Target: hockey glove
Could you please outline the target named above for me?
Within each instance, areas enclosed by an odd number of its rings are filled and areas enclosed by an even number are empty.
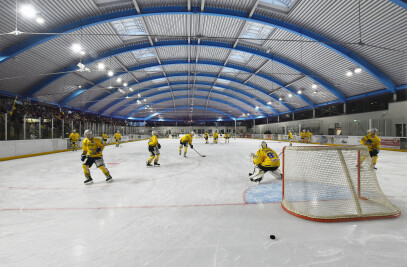
[[[191,144],[190,143],[190,148],[193,149],[193,145]]]
[[[81,157],[81,161],[84,161],[86,159],[86,155],[83,155],[82,153]]]
[[[372,143],[372,140],[368,139],[368,141],[367,139],[365,143],[369,145],[373,144]]]
[[[96,150],[96,153],[100,153],[102,150],[99,146]]]
[[[159,142],[157,145],[158,149],[161,149],[161,146]]]

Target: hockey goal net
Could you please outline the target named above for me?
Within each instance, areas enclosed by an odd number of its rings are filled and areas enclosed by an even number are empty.
[[[371,219],[400,216],[400,210],[388,200],[381,190],[368,151],[366,147],[352,146],[321,147],[311,146],[284,147],[283,154],[283,184],[282,207],[289,213],[302,218],[317,221],[341,221]]]

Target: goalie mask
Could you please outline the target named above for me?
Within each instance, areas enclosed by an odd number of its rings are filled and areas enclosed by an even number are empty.
[[[261,144],[261,148],[263,148],[263,149],[267,147],[267,143],[264,141],[262,141]]]
[[[88,129],[89,130],[85,130],[84,134],[85,136],[88,135],[92,135],[92,131]]]

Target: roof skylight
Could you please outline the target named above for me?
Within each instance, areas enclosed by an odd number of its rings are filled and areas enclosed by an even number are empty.
[[[143,24],[140,19],[136,18],[131,18],[129,19],[125,19],[117,21],[113,21],[112,24],[113,26],[116,30],[121,36],[124,41],[128,41],[140,37],[137,35],[146,35],[146,31]]]

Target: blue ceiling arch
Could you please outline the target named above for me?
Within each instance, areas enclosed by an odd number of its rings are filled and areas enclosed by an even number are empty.
[[[215,91],[214,93],[224,96],[226,96],[237,100],[251,107],[252,108],[257,110],[255,106],[252,104],[240,98],[238,98],[233,95],[232,95],[222,92]],[[153,97],[162,94],[166,94],[172,91],[167,90],[169,91],[163,91],[155,92],[149,95],[144,96],[146,97]],[[121,108],[120,109],[120,110],[116,112],[111,114],[115,115],[119,115],[118,113],[128,107],[137,103],[138,102],[134,101],[130,103]],[[187,92],[191,90],[185,89],[173,89],[172,92]],[[211,91],[208,89],[201,89],[197,88],[199,89],[194,89],[194,91],[199,92],[207,92]],[[193,99],[207,99],[207,97],[199,96],[194,96],[189,98]],[[228,101],[223,102],[217,101],[221,99],[215,98],[214,98],[216,102],[218,102],[223,103],[228,105],[232,104]],[[260,110],[258,110],[264,117],[269,116],[266,114]],[[232,107],[233,107],[240,110],[240,106],[233,105]],[[249,112],[245,110],[241,110],[245,114]],[[104,110],[99,113],[104,114]],[[174,99],[178,99],[176,96]],[[277,114],[272,114],[275,115]]]
[[[234,47],[233,44],[227,43],[207,41],[200,41],[200,44],[196,41],[187,42],[189,40],[173,40],[169,41],[156,42],[154,46],[149,43],[137,44],[124,47],[109,51],[99,55],[97,58],[87,58],[81,63],[87,65],[115,56],[131,52],[148,48],[166,47],[175,46],[199,46],[221,48],[243,52],[258,56],[268,60],[275,61],[305,75],[310,79],[323,86],[327,90],[337,97],[340,101],[345,102],[346,96],[333,86],[321,78],[306,69],[295,64],[285,59],[267,53],[259,50],[242,46],[238,46]],[[63,77],[78,69],[75,63],[67,68],[59,71],[59,74],[54,75],[45,79],[34,86],[27,94],[30,97],[49,85]],[[272,82],[280,86],[285,88],[284,83],[272,77],[265,74],[261,74],[257,73],[258,76],[262,75]],[[298,97],[303,98],[304,103],[310,103],[313,102],[301,95]],[[236,68],[240,68],[244,69],[246,68],[236,65],[230,64]]]
[[[179,107],[166,109],[161,111],[156,112],[144,118],[143,117],[144,121],[147,121],[156,116],[160,114],[161,114],[174,111],[175,110],[183,110],[191,108],[188,106],[181,106]],[[214,112],[222,115],[227,117],[231,120],[240,120],[235,118],[229,114],[219,110],[211,108],[207,108],[202,106],[194,106],[194,109],[202,110],[206,110]],[[130,116],[129,118],[131,118]]]
[[[233,64],[227,64],[225,65],[221,62],[205,60],[195,61],[188,62],[188,60],[171,60],[169,61],[162,61],[161,64],[158,62],[149,63],[136,66],[128,68],[128,71],[131,72],[148,68],[153,67],[173,65],[180,64],[190,64],[194,65],[197,64],[217,66],[222,67],[226,67],[237,70],[247,72],[251,74],[259,76],[269,81],[276,83],[287,90],[292,91],[296,91],[285,86],[282,82],[270,76],[258,73],[256,74],[254,70],[248,68]],[[105,77],[97,81],[92,85],[89,85],[81,89],[76,91],[59,102],[64,105],[87,90],[88,90],[109,80],[114,79],[119,76],[123,74],[123,72],[120,72],[111,77]],[[278,101],[278,98],[272,95],[267,91],[260,87],[247,82],[245,85],[254,89],[264,94],[264,96],[273,98],[274,100]],[[89,105],[84,108],[87,109],[94,105],[97,101],[102,100],[106,97],[110,95],[110,93],[106,93],[98,98],[94,103]],[[304,96],[302,96],[302,100],[312,107],[314,104],[308,99]],[[132,82],[127,86],[132,86],[148,80],[141,80],[138,82]],[[233,81],[238,83],[243,84],[241,80],[234,79]],[[284,105],[290,110],[293,109],[288,105]],[[228,76],[222,76],[218,78],[224,79]]]
[[[407,0],[388,0],[391,2],[401,7],[402,7],[407,10]]]
[[[383,73],[365,60],[344,47],[324,37],[309,30],[281,20],[257,14],[253,14],[250,18],[247,12],[229,9],[213,7],[208,6],[203,10],[194,5],[189,11],[187,6],[166,6],[164,7],[147,7],[142,9],[140,14],[134,9],[124,10],[96,16],[73,22],[51,30],[56,35],[38,35],[8,49],[0,54],[0,64],[15,56],[36,46],[43,43],[65,34],[96,25],[123,19],[157,15],[180,14],[200,14],[216,16],[229,17],[268,25],[282,29],[312,40],[317,41],[322,45],[341,55],[354,63],[364,69],[382,83],[390,92],[395,92],[395,85],[393,81]],[[392,2],[405,8],[405,0],[393,0]]]
[[[247,113],[248,111],[227,101],[215,98],[213,101],[218,102],[233,108],[237,109],[241,112],[243,113]],[[164,102],[173,100],[172,96],[171,98],[166,98],[160,99],[148,104],[148,106],[151,106],[154,110],[154,105]],[[131,111],[127,116],[127,117],[131,117],[134,114],[147,108],[148,108],[147,105],[143,105],[145,106],[140,107],[135,110]],[[184,99],[188,99],[190,97],[186,96],[177,96],[173,98],[175,99],[174,100]],[[201,96],[197,96],[196,98],[205,99],[207,98]],[[229,117],[234,118],[231,114],[229,114],[226,112],[223,113],[228,114]],[[262,117],[264,116],[260,116],[258,117]]]
[[[177,73],[172,73],[165,75],[167,76],[162,75],[158,75],[146,78],[142,80],[139,80],[139,83],[147,82],[148,81],[153,81],[158,79],[176,77],[189,76],[189,73],[185,72],[181,72]],[[268,97],[275,99],[277,101],[291,112],[293,111],[292,107],[283,102],[278,101],[276,97],[269,95],[260,87],[246,82],[245,86],[252,88]],[[102,100],[110,95],[110,93],[106,93],[96,99],[89,104],[85,106],[85,109],[88,109],[96,103]],[[217,78],[219,77],[214,74],[203,73],[199,73],[192,76],[200,77]],[[223,76],[218,79],[221,79],[238,83],[241,83],[241,81],[231,77]],[[268,108],[274,112],[279,113],[278,111],[267,104],[263,104]],[[127,85],[130,86],[137,84],[137,82],[134,82]],[[255,97],[257,101],[260,101],[256,96],[252,95],[251,97]],[[243,90],[234,88],[239,91],[240,92]],[[221,87],[218,83],[216,86]],[[262,99],[261,103],[265,103]],[[213,85],[213,83],[210,84]]]
[[[153,86],[149,86],[148,88],[141,89],[127,95],[130,97],[132,97],[140,93],[140,94],[144,92],[162,87],[169,87],[168,83],[162,83]],[[225,89],[241,94],[249,98],[253,98],[254,96],[248,93],[243,90],[230,86],[229,86],[219,84],[215,86]],[[193,82],[195,83],[190,83],[186,81],[180,81],[176,82],[170,82],[170,86],[183,85],[200,85],[213,86],[213,83],[198,81]],[[126,99],[118,99],[104,107],[99,113],[103,113],[110,108],[121,102]],[[277,115],[279,112],[273,108],[269,106],[266,102],[260,99],[254,99],[259,103],[272,111]],[[124,105],[112,111],[111,114],[116,114],[128,106]],[[233,98],[240,100],[237,96],[233,96]],[[247,100],[246,103],[251,105]],[[144,94],[143,97],[147,97]]]

